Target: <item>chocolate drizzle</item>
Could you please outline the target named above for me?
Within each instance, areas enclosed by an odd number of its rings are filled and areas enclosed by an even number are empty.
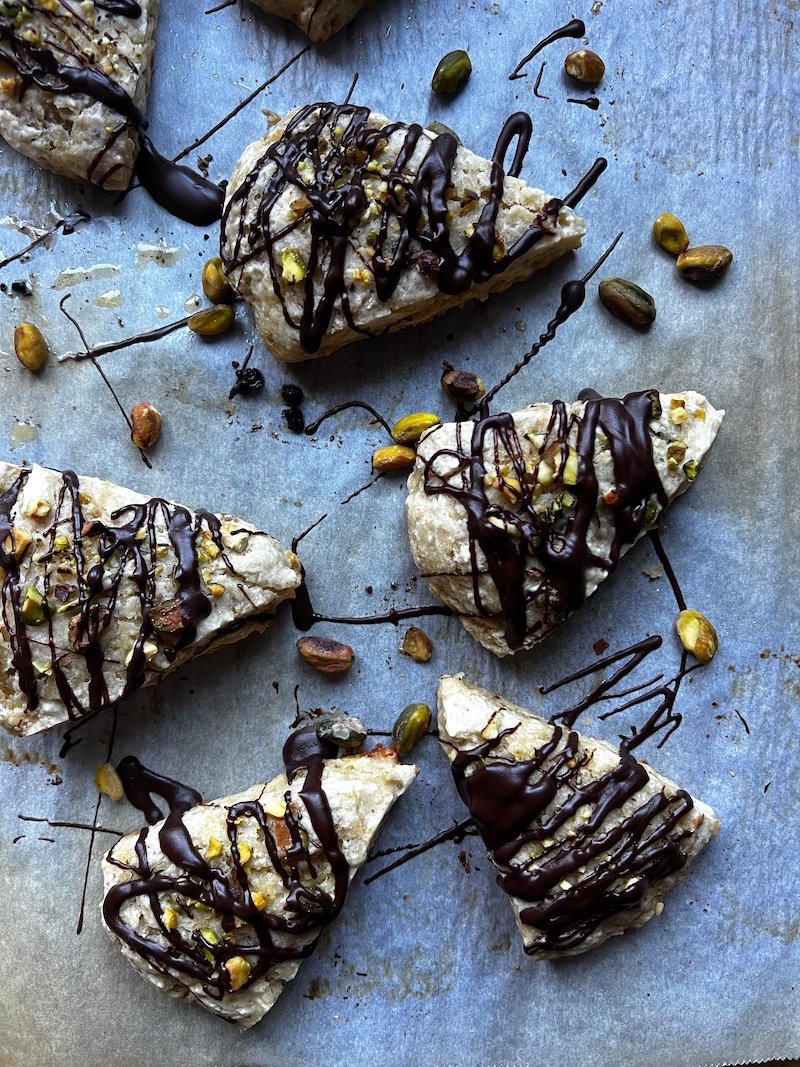
[[[268,816],[259,800],[236,802],[225,815],[232,865],[230,873],[212,865],[200,853],[185,824],[184,814],[203,800],[196,791],[144,768],[135,758],[127,757],[117,767],[129,801],[141,810],[150,824],[161,821],[162,813],[153,799],[153,793],[166,801],[170,811],[158,832],[158,842],[166,860],[181,872],[174,876],[152,870],[148,855],[148,828],[138,835],[135,863],[127,864],[108,853],[107,861],[131,873],[132,879],[110,887],[103,904],[103,918],[111,931],[161,973],[171,970],[200,983],[206,995],[220,1001],[233,987],[225,964],[235,957],[244,957],[250,968],[245,983],[235,988],[246,988],[281,962],[304,959],[312,953],[322,929],[338,915],[346,897],[350,868],[341,850],[322,779],[326,760],[337,757],[337,748],[319,740],[312,724],[291,734],[284,747],[283,756],[289,785],[305,769],[305,778],[299,792],[286,791],[286,812],[282,818]],[[271,864],[283,882],[287,898],[280,912],[257,908],[238,846],[241,825],[249,823],[258,826]],[[208,908],[220,917],[223,936],[212,942],[198,930],[189,938],[167,925],[164,912],[167,904],[202,925],[208,925]],[[140,934],[122,915],[126,902],[145,897],[162,939],[158,941]],[[322,859],[311,853],[302,825],[306,817],[321,845]],[[322,887],[323,881],[332,884],[329,891]]]
[[[73,233],[76,226],[90,220],[90,215],[81,209],[76,209],[60,219],[44,233],[30,241],[24,248],[10,256],[0,260],[0,269],[4,268],[10,264],[25,257],[35,248],[53,236],[60,230],[65,236]]]
[[[318,351],[338,304],[347,326],[360,333],[368,332],[356,321],[350,302],[345,264],[356,229],[363,224],[365,211],[375,209],[372,255],[361,259],[371,273],[379,301],[389,301],[404,273],[415,264],[444,294],[457,295],[503,271],[545,237],[555,232],[562,201],[548,200],[536,218],[508,249],[499,249],[496,226],[507,174],[518,176],[530,142],[532,123],[527,113],[513,114],[504,125],[493,155],[489,188],[481,194],[480,212],[461,250],[454,248],[448,217],[448,197],[459,142],[449,131],[433,135],[416,124],[393,123],[380,127],[370,122],[370,109],[349,104],[317,103],[302,108],[291,117],[281,137],[269,146],[231,196],[223,215],[222,258],[229,276],[244,269],[251,261],[266,255],[274,291],[281,302],[285,322],[298,331],[302,347],[308,354]],[[285,252],[287,239],[299,226],[310,228],[310,245],[303,279],[294,286],[302,305],[298,314],[291,309],[277,245]],[[288,221],[282,221],[285,193],[297,191],[295,202],[304,206]],[[241,212],[238,230],[226,248],[225,232],[231,211]],[[386,193],[376,199],[367,190],[378,181],[386,184]],[[511,166],[504,171],[504,158],[515,141],[516,146]],[[391,160],[383,154],[394,137]]]
[[[579,38],[585,36],[586,30],[584,22],[578,19],[574,19],[563,26],[558,28],[537,43],[534,47],[517,65],[508,80],[516,80],[527,76],[527,72],[522,72],[522,68],[526,65],[547,46],[561,39],[568,38]]]
[[[651,499],[662,507],[668,502],[653,459],[649,427],[659,395],[651,390],[629,394],[622,399],[588,399],[581,415],[573,414],[563,402],[555,401],[543,442],[534,456],[535,471],[529,470],[511,414],[487,415],[474,424],[458,423],[456,448],[436,450],[424,463],[424,489],[428,495],[447,494],[459,502],[466,512],[473,597],[478,613],[492,618],[496,613],[484,608],[484,575],[496,592],[509,648],[521,648],[527,636],[544,633],[584,603],[587,571],[591,567],[612,571],[623,548],[635,541],[645,528],[645,512]],[[603,499],[613,531],[608,558],[599,555],[589,546],[600,497],[594,461],[598,433],[605,435],[613,462],[615,489]],[[508,506],[490,500],[487,494],[487,464],[507,470],[516,499]],[[536,505],[539,465],[548,458],[555,465],[554,480],[564,491],[547,509]],[[575,468],[566,476],[571,450],[577,454]],[[528,609],[536,610],[535,622],[528,624]]]
[[[592,754],[582,748],[578,734],[555,727],[551,738],[536,750],[530,759],[514,761],[493,752],[516,727],[512,727],[473,749],[456,753],[452,766],[455,782],[500,873],[498,880],[504,891],[528,905],[520,911],[521,922],[536,927],[538,938],[525,950],[531,953],[561,952],[578,947],[606,919],[640,904],[652,884],[683,868],[686,860],[680,841],[689,833],[678,824],[693,807],[691,797],[683,791],[656,793],[632,808],[631,801],[649,782],[648,771],[622,747],[618,764],[597,779],[581,774]],[[532,846],[535,859],[520,861],[519,852]],[[588,806],[586,819],[574,817]]]
[[[45,541],[44,578],[38,591],[42,598],[41,621],[25,623],[23,605],[27,594],[14,550],[12,513],[30,472],[23,469],[15,482],[0,495],[0,573],[4,574],[2,585],[2,621],[8,633],[18,685],[31,712],[39,706],[41,685],[50,676],[70,718],[79,719],[117,701],[145,683],[149,667],[145,644],[155,642],[168,661],[194,640],[198,623],[211,613],[211,603],[202,586],[197,541],[202,536],[209,537],[231,574],[236,574],[225,552],[218,518],[202,510],[193,518],[187,509],[158,498],[122,507],[111,515],[114,525],[86,519],[82,511],[80,483],[75,473],[65,470]],[[120,692],[110,692],[105,670],[108,665],[120,668],[115,654],[106,649],[101,636],[112,620],[124,584],[137,600],[141,623],[126,663],[125,679]],[[158,601],[156,570],[171,566],[176,592],[173,601]],[[81,699],[69,680],[76,660],[83,660],[85,667],[77,672],[80,678],[88,677],[88,699]],[[56,635],[56,621],[69,609],[69,644]],[[158,621],[161,611],[169,613],[167,628]]]
[[[15,23],[8,19],[0,19],[0,62],[14,71],[19,79],[21,96],[32,86],[50,94],[87,96],[119,115],[123,122],[110,129],[104,145],[89,164],[86,177],[95,185],[105,187],[120,165],[116,164],[104,172],[100,169],[107,154],[116,142],[132,129],[141,135],[135,173],[142,185],[158,203],[177,217],[198,226],[207,226],[219,219],[222,212],[223,192],[221,188],[192,171],[171,161],[160,154],[144,132],[148,124],[140,109],[122,86],[100,70],[87,65],[90,61],[87,54],[98,32],[69,8],[69,22],[55,13],[38,9],[70,43],[62,45],[51,42],[51,48],[36,47],[17,33]],[[106,0],[99,5],[113,16],[137,17],[142,13],[135,0]],[[55,52],[79,61],[77,65],[61,62]]]

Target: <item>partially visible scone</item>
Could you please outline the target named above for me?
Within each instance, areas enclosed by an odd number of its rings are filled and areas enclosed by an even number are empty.
[[[313,41],[317,42],[326,40],[352,20],[364,8],[375,0],[253,0],[251,1],[268,13],[289,20],[294,23]]]
[[[607,743],[552,724],[458,676],[442,677],[439,692],[439,732],[461,797],[468,807],[499,874],[499,883],[508,894],[527,954],[539,959],[578,954],[602,944],[609,937],[640,926],[662,911],[665,896],[688,872],[693,861],[719,829],[719,822],[711,808],[647,765]]]
[[[123,837],[104,857],[103,923],[130,963],[150,982],[173,997],[192,1000],[243,1029],[253,1026],[269,1010],[306,957],[311,954],[324,927],[336,918],[345,902],[349,882],[365,860],[387,813],[416,777],[416,767],[398,764],[396,753],[386,748],[336,758],[336,748],[318,743],[313,724],[293,733],[284,749],[286,773],[242,793],[206,803],[193,790],[148,771],[134,760],[124,760],[119,769],[130,799],[146,797],[153,809],[147,815],[152,823],[161,817],[151,798],[154,793],[167,799],[171,811],[166,820]]]
[[[480,420],[440,425],[422,438],[408,483],[407,520],[412,556],[433,593],[451,607],[470,634],[498,657],[532,647],[578,608],[616,567],[621,556],[656,523],[663,508],[692,484],[715,438],[724,415],[696,392],[662,394],[650,389],[618,399],[596,397],[570,404],[560,402],[537,404],[512,414],[499,413]]]
[[[130,182],[139,146],[139,138],[130,115],[123,114],[126,108],[145,112],[150,81],[160,0],[50,0],[36,4],[5,0],[0,17],[0,134],[11,146],[48,170],[110,190],[125,190]],[[114,94],[120,94],[114,107]]]
[[[454,135],[390,120],[361,106],[315,103],[292,112],[242,154],[229,183],[223,219],[221,253],[228,279],[252,308],[263,343],[280,361],[291,362],[328,355],[348,343],[426,321],[475,297],[482,299],[530,277],[534,272],[580,244],[585,224],[561,201],[511,175],[521,163],[530,133],[530,119],[524,114],[512,116],[500,138],[496,162],[479,157],[461,146]],[[515,141],[519,144],[508,173],[499,166]]]
[[[31,734],[105,708],[141,687],[151,685],[196,656],[265,629],[282,601],[292,596],[300,581],[300,561],[269,535],[234,517],[192,510],[159,498],[151,499],[111,483],[35,466],[29,470],[0,462],[0,725],[15,734]]]

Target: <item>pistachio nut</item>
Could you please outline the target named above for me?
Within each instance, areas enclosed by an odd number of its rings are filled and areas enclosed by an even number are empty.
[[[653,297],[643,289],[634,283],[622,278],[609,278],[601,281],[598,291],[601,302],[612,314],[636,328],[645,329],[650,326],[656,317],[656,309]]]
[[[411,625],[404,635],[400,650],[416,662],[423,663],[427,662],[431,659],[433,650],[431,641],[427,634],[420,628]]]
[[[357,750],[364,744],[367,735],[366,730],[360,720],[353,716],[343,715],[320,719],[316,725],[316,733],[320,740],[329,742],[343,749],[350,750]]]
[[[39,372],[48,358],[48,347],[43,335],[35,324],[28,322],[22,322],[15,328],[13,341],[15,353],[19,361],[25,368],[34,373]]]
[[[732,251],[721,245],[705,245],[687,249],[678,256],[676,264],[678,270],[682,276],[697,284],[709,284],[715,281],[727,270],[733,259]]]
[[[121,800],[124,795],[124,790],[123,785],[118,773],[112,764],[106,762],[97,767],[95,777],[95,781],[98,791],[102,794],[107,796],[114,802]]]
[[[415,449],[402,445],[393,445],[380,448],[374,452],[372,460],[373,470],[380,472],[388,472],[406,470],[413,466],[416,458]]]
[[[485,385],[481,378],[471,372],[456,369],[446,363],[441,379],[441,384],[444,391],[454,400],[459,403],[468,404],[477,403],[485,394]]]
[[[425,703],[413,703],[406,706],[397,719],[392,729],[392,745],[399,755],[408,754],[416,745],[428,729],[431,719],[431,708]]]
[[[251,970],[251,966],[245,958],[241,956],[233,956],[224,962],[223,965],[228,977],[228,987],[231,992],[235,992],[244,986],[247,982],[249,978]]]
[[[683,466],[683,471],[688,481],[692,481],[696,478],[699,467],[699,463],[695,458],[686,462]]]
[[[355,659],[354,650],[349,646],[329,638],[308,636],[298,640],[296,647],[301,657],[316,671],[327,674],[343,674],[351,668]]]
[[[685,609],[678,614],[676,621],[676,630],[684,648],[697,658],[701,663],[706,664],[712,660],[718,649],[718,638],[714,627],[704,615],[697,611]]]
[[[305,279],[306,275],[306,267],[301,253],[298,249],[292,248],[283,250],[281,259],[282,269],[282,277],[284,281],[290,284],[296,284]]]
[[[172,906],[168,906],[163,909],[162,915],[164,925],[167,930],[175,930],[178,925],[179,917],[177,911]]]
[[[154,446],[160,437],[163,421],[160,412],[153,406],[144,402],[135,405],[131,412],[131,438],[136,447],[142,449],[148,449]]]
[[[432,90],[437,93],[454,94],[462,90],[472,72],[472,66],[470,58],[466,51],[459,49],[447,53],[439,62],[434,73],[431,84]]]
[[[565,72],[576,81],[586,84],[596,84],[602,80],[605,72],[605,65],[600,56],[590,49],[579,49],[567,55],[564,62]]]
[[[20,615],[23,622],[26,626],[30,626],[39,625],[47,621],[48,615],[46,605],[41,593],[33,586],[27,588],[20,610]]]
[[[221,335],[231,328],[235,320],[235,311],[230,305],[218,304],[213,307],[198,311],[190,317],[187,324],[190,330],[196,334],[206,337]]]
[[[441,420],[436,414],[421,412],[404,416],[395,423],[391,431],[393,439],[399,444],[404,445],[416,444],[427,430],[439,424]]]
[[[653,224],[653,237],[657,244],[671,255],[678,256],[688,248],[689,240],[686,230],[681,220],[671,213],[662,213],[655,220]]]
[[[216,304],[228,301],[234,297],[234,293],[224,274],[221,257],[214,257],[205,263],[202,271],[201,280],[203,291],[207,298]]]

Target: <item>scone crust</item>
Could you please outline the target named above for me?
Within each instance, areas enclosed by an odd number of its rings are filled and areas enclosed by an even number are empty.
[[[370,5],[375,0],[251,0],[258,6],[268,13],[291,21],[296,25],[314,42],[323,42],[345,26],[364,8]]]

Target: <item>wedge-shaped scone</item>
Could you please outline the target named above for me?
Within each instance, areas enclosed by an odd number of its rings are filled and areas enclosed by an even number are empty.
[[[512,414],[497,414],[479,421],[439,425],[422,439],[409,481],[406,506],[411,552],[430,589],[458,615],[466,628],[485,647],[501,657],[532,646],[585,601],[639,537],[656,526],[662,508],[691,485],[716,435],[723,415],[697,393],[660,394],[652,390],[630,394],[621,400],[598,397],[574,403],[538,404]]]
[[[458,677],[445,676],[440,681],[438,717],[440,740],[450,762],[458,791],[468,807],[499,874],[499,883],[509,896],[526,952],[537,959],[582,953],[629,928],[637,928],[662,911],[666,893],[686,875],[694,859],[716,833],[720,825],[712,809],[657,772],[609,744],[554,725]]]
[[[312,41],[318,42],[326,40],[352,20],[363,9],[374,0],[251,0],[266,12],[294,22]]]
[[[141,687],[151,685],[193,657],[265,629],[280,603],[290,597],[300,581],[300,561],[271,537],[239,519],[195,510],[158,498],[150,499],[111,483],[35,466],[29,470],[0,462],[0,723],[13,733],[30,734],[102,709]]]
[[[216,1014],[247,1029],[262,1018],[314,948],[322,930],[342,909],[350,880],[363,863],[388,811],[415,779],[417,768],[398,764],[394,750],[384,748],[336,759],[336,748],[318,743],[313,724],[293,734],[284,748],[286,773],[237,795],[202,804],[198,793],[146,771],[136,760],[124,760],[119,769],[129,797],[154,821],[162,815],[149,797],[154,792],[168,800],[172,813],[162,822],[122,838],[103,859],[105,894],[102,911],[107,930],[121,945],[124,955],[149,981],[174,997],[193,998]]]
[[[127,109],[146,110],[160,0],[48,0],[33,4],[7,0],[0,7],[0,134],[13,148],[34,160],[40,166],[73,179],[115,191],[128,188],[139,147],[139,137]]]
[[[237,164],[228,187],[222,233],[222,260],[231,283],[253,308],[260,337],[278,359],[289,362],[327,355],[350,342],[428,320],[475,297],[482,298],[522,280],[582,242],[585,226],[565,204],[503,171],[501,165],[511,141],[520,139],[511,173],[518,171],[530,133],[530,118],[522,113],[511,117],[499,139],[494,161],[480,158],[461,146],[454,135],[397,122],[359,106],[317,102],[289,113],[260,141],[250,144]]]

